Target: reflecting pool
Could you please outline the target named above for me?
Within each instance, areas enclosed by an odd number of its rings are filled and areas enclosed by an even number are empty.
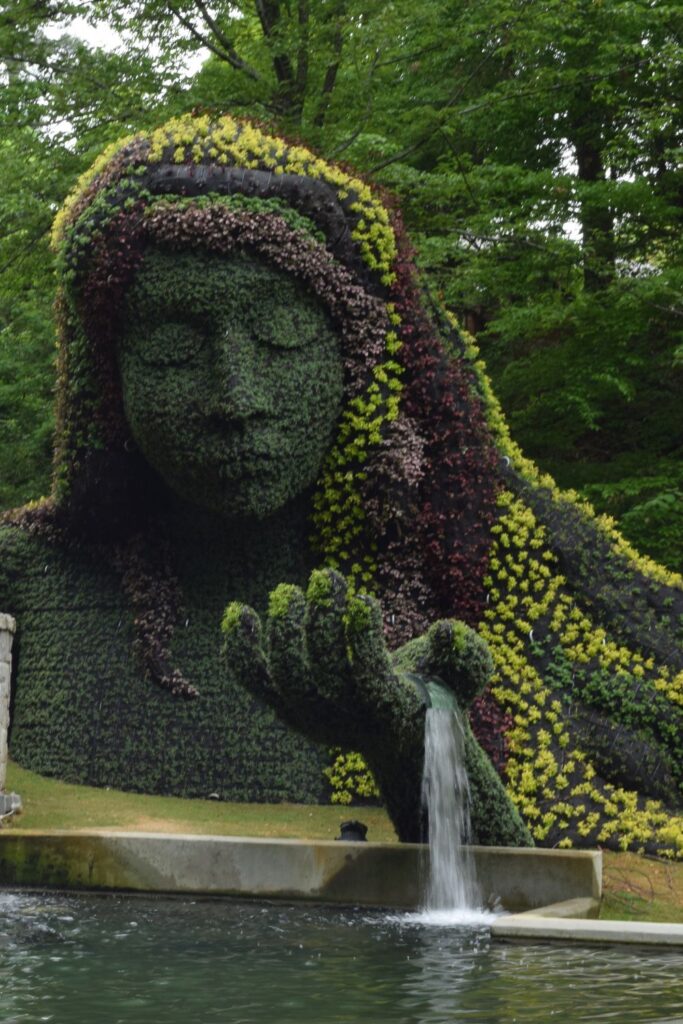
[[[0,1021],[4,1024],[51,1022],[58,1024],[186,1024],[308,1024],[377,1024],[545,1024],[549,1022],[632,1024],[680,1024],[683,1020],[683,953],[609,948],[505,945],[491,942],[487,929],[428,926],[415,919],[369,911],[228,901],[0,894]]]

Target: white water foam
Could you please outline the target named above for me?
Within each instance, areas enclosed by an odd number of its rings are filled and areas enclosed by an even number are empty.
[[[426,925],[432,927],[474,927],[487,926],[500,917],[501,913],[482,909],[463,909],[421,910],[413,913],[409,913],[402,916],[402,923]]]

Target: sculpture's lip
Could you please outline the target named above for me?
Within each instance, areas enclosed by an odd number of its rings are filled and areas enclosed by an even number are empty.
[[[257,466],[250,465],[246,466],[233,463],[225,466],[218,467],[218,474],[221,480],[232,483],[244,480],[257,480],[266,473],[274,471],[276,467],[271,463],[262,463]]]
[[[220,479],[232,480],[257,477],[264,473],[271,472],[277,469],[277,462],[274,456],[261,454],[243,453],[212,457],[207,457],[204,464],[208,473],[217,475]]]
[[[225,438],[214,438],[213,442],[203,446],[200,451],[192,453],[191,460],[196,465],[205,466],[209,472],[217,472],[221,475],[231,475],[235,473],[242,475],[249,475],[276,467],[288,454],[279,453],[241,443],[237,440]]]

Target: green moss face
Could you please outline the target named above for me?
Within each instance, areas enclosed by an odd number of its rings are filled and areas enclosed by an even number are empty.
[[[150,249],[130,291],[119,348],[119,358],[125,414],[133,437],[145,457],[172,489],[184,499],[229,517],[267,516],[315,482],[324,457],[332,443],[342,403],[343,369],[339,338],[322,303],[292,277],[246,254],[225,257],[207,252],[174,252]]]

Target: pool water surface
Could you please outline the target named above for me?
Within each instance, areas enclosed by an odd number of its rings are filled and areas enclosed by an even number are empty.
[[[683,1020],[683,954],[666,951],[492,943],[487,927],[430,927],[414,917],[365,910],[214,900],[9,894],[0,894],[0,1024],[47,1022],[58,1024],[227,1024],[361,1024],[546,1024],[553,1021],[575,1024],[681,1024]]]

